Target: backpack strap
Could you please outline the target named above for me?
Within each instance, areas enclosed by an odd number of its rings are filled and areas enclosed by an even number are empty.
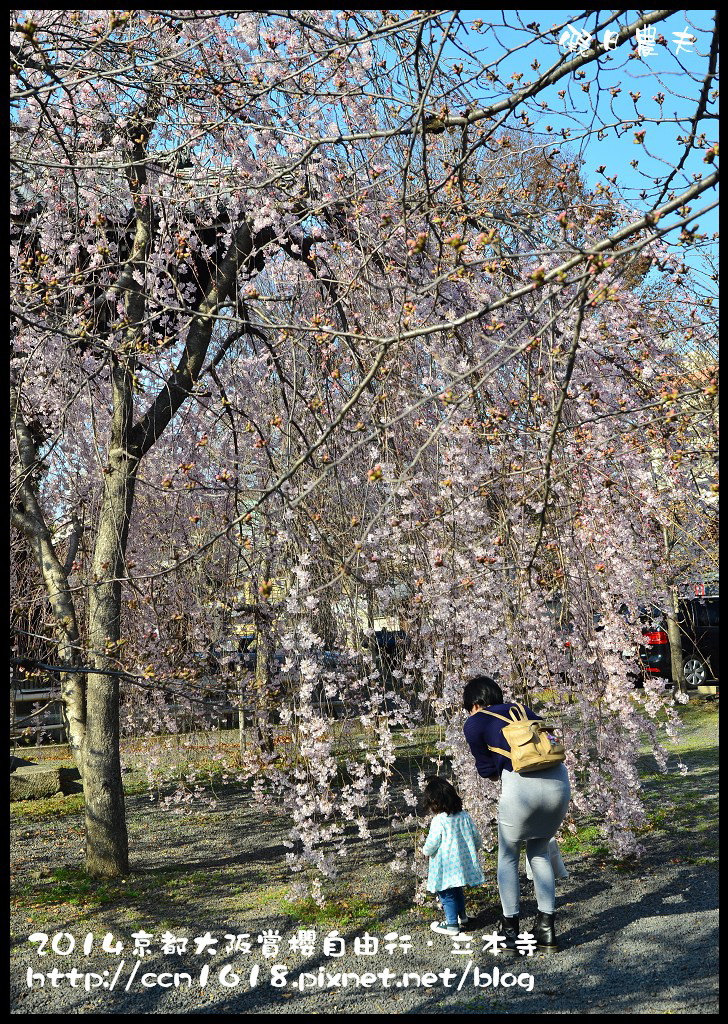
[[[483,709],[479,709],[484,713],[496,718],[508,724],[513,724],[514,720],[490,711]],[[488,750],[494,752],[498,753],[512,760],[512,754],[509,752],[500,748],[488,745]]]
[[[479,709],[480,713],[484,713],[500,719],[508,724],[512,724],[514,720],[490,711],[483,709]]]
[[[493,752],[496,752],[512,760],[512,753],[506,751],[501,748],[499,748],[492,746],[488,746],[488,749]]]
[[[500,719],[510,725],[517,721],[526,722],[530,721],[523,705],[514,702],[513,706],[510,709],[508,717],[483,709],[479,709],[479,713],[484,713]],[[519,713],[513,716],[517,708]],[[541,719],[537,719],[534,721],[541,721]]]
[[[524,706],[515,701],[509,712],[512,722],[522,721],[530,721],[527,714]],[[514,717],[513,712],[518,708],[519,716]]]

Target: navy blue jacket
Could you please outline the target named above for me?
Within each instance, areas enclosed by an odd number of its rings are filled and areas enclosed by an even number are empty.
[[[511,759],[491,751],[487,748],[492,745],[508,751],[509,746],[503,735],[502,729],[507,723],[482,712],[479,712],[469,716],[464,725],[464,734],[473,755],[479,775],[492,780],[499,779],[504,770],[512,771]],[[509,710],[516,705],[510,703],[490,705],[488,710],[507,718]],[[537,720],[542,717],[524,705],[528,719]]]

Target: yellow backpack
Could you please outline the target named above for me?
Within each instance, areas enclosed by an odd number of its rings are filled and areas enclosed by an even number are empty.
[[[564,745],[551,734],[555,731],[554,727],[539,719],[535,720],[529,719],[522,704],[517,703],[510,709],[508,718],[499,714],[481,709],[485,713],[502,720],[508,724],[503,727],[503,734],[510,747],[510,751],[488,745],[488,749],[501,754],[511,759],[513,770],[520,773],[535,772],[549,768],[565,760],[566,755]]]

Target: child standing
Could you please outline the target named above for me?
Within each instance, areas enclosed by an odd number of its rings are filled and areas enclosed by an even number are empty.
[[[468,812],[462,810],[462,800],[452,785],[442,777],[434,776],[429,779],[424,790],[424,803],[426,811],[434,814],[423,850],[429,861],[427,890],[438,894],[445,916],[445,921],[431,923],[431,930],[456,937],[468,923],[465,907],[464,886],[479,885],[485,881],[476,852],[482,847],[482,841],[477,829]]]

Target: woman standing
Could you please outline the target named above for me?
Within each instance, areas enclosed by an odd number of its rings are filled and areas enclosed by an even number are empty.
[[[518,871],[521,845],[525,840],[526,852],[533,876],[538,912],[533,930],[539,950],[549,952],[559,950],[555,933],[555,877],[548,850],[549,841],[556,833],[566,814],[570,798],[570,787],[567,770],[563,762],[541,771],[521,774],[512,770],[510,757],[489,749],[495,747],[507,750],[508,744],[503,735],[504,722],[498,716],[508,717],[508,712],[514,705],[505,702],[500,686],[487,676],[476,676],[469,681],[463,690],[463,705],[470,715],[464,726],[464,733],[474,758],[479,775],[492,780],[501,779],[501,792],[498,808],[498,864],[497,879],[503,914],[499,927],[505,935],[507,948],[516,948],[515,941],[519,933],[520,888]],[[525,708],[528,718],[535,720],[541,717],[529,708]]]

